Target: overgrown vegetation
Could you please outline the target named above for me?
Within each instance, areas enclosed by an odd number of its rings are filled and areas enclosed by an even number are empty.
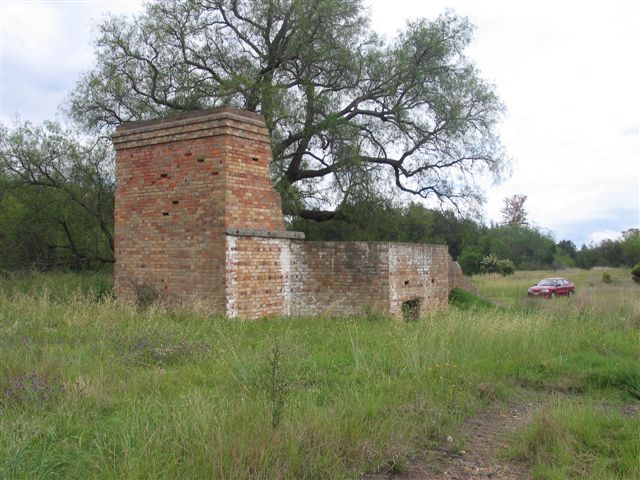
[[[637,478],[640,473],[640,417],[631,413],[627,414],[616,405],[596,405],[592,402],[563,398],[557,398],[551,405],[536,416],[532,424],[523,431],[512,456],[527,460],[532,466],[533,477],[541,479],[583,479],[587,478],[608,479],[624,479]]]
[[[631,273],[632,278],[635,283],[640,283],[640,263],[638,263],[632,268]]]
[[[0,478],[355,478],[361,472],[401,471],[412,452],[440,444],[467,417],[488,404],[530,392],[559,398],[512,444],[513,454],[532,462],[536,478],[637,478],[637,440],[640,432],[636,416],[619,417],[637,409],[640,386],[640,304],[627,270],[610,269],[614,283],[603,286],[600,272],[570,271],[578,286],[578,296],[568,299],[528,301],[525,290],[541,273],[517,272],[508,279],[496,274],[478,277],[482,297],[501,301],[499,307],[460,291],[453,292],[451,309],[409,323],[380,318],[285,318],[243,321],[212,317],[199,305],[169,309],[154,303],[144,307],[119,303],[104,291],[110,275],[38,274],[0,279]]]

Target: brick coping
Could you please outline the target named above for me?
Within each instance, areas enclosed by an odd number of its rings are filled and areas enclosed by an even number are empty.
[[[224,106],[214,108],[189,111],[160,118],[130,122],[119,125],[112,136],[114,138],[135,133],[141,133],[156,130],[160,128],[168,128],[175,127],[212,120],[227,118],[236,120],[264,128],[265,127],[264,118],[259,114],[240,109],[233,107]]]

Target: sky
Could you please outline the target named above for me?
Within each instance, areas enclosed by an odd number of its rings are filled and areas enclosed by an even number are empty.
[[[373,28],[391,40],[412,18],[434,18],[448,8],[468,17],[476,27],[474,40],[467,52],[485,79],[494,85],[508,110],[498,130],[508,155],[513,161],[512,176],[498,186],[486,185],[486,221],[499,221],[504,198],[516,194],[527,195],[526,207],[532,224],[552,233],[556,240],[569,239],[579,245],[616,237],[622,230],[640,226],[640,14],[637,0],[580,1],[414,0],[366,0]],[[0,120],[9,125],[16,116],[36,123],[59,116],[58,110],[82,73],[91,69],[94,63],[92,40],[96,25],[107,13],[133,15],[142,11],[143,3],[136,0],[0,0]]]

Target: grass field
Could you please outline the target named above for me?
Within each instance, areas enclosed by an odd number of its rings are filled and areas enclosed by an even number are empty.
[[[577,284],[578,295],[570,299],[529,301],[525,288],[551,272],[518,272],[514,277],[476,277],[482,296],[498,306],[463,295],[449,310],[407,324],[376,316],[352,318],[272,318],[255,321],[228,320],[210,315],[202,305],[169,309],[156,305],[141,309],[112,300],[108,274],[25,274],[0,276],[0,478],[264,478],[355,478],[365,472],[400,472],[411,453],[437,445],[476,411],[513,397],[546,396],[549,405],[512,439],[508,455],[528,462],[535,478],[572,478],[623,479],[640,478],[640,420],[637,408],[640,401],[640,287],[632,284],[628,270],[607,269],[613,283],[602,283],[602,270],[561,272]]]

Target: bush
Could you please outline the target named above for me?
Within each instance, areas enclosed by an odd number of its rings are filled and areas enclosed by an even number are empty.
[[[485,256],[483,249],[477,245],[472,245],[465,248],[457,259],[458,262],[461,268],[466,275],[472,275],[480,273],[482,260]]]
[[[637,283],[640,283],[640,263],[638,263],[631,269],[631,273],[633,281]]]
[[[457,307],[463,310],[484,310],[494,308],[494,306],[491,302],[472,293],[456,287],[449,293],[449,304]]]
[[[608,272],[604,272],[602,275],[602,282],[606,284],[611,284],[613,281],[611,276]]]
[[[499,273],[505,276],[513,274],[515,270],[514,264],[511,260],[507,259],[499,259],[496,255],[492,254],[483,258],[481,262],[480,268],[480,272],[484,274],[489,273]]]

